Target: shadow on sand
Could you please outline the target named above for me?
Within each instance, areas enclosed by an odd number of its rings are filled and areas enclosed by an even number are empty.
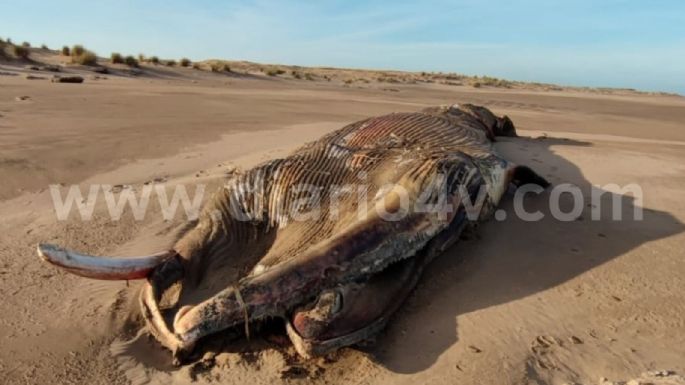
[[[396,373],[414,373],[427,369],[451,346],[459,341],[457,319],[458,315],[523,298],[556,286],[626,253],[642,244],[683,232],[685,226],[669,213],[644,208],[642,221],[633,220],[634,197],[622,196],[620,207],[624,220],[618,221],[612,220],[612,201],[616,194],[605,192],[602,196],[600,208],[601,220],[591,220],[590,193],[592,186],[574,164],[554,153],[550,146],[590,146],[590,143],[559,139],[548,139],[511,138],[498,144],[498,151],[508,159],[520,164],[527,164],[555,185],[566,183],[576,184],[583,191],[584,205],[580,219],[568,222],[558,221],[551,216],[549,206],[550,188],[540,195],[529,194],[524,201],[527,211],[542,211],[545,218],[534,223],[515,218],[511,194],[500,205],[508,213],[505,221],[490,220],[479,227],[477,240],[462,240],[436,259],[424,272],[418,288],[396,315],[376,344],[369,352],[379,364]],[[574,202],[569,194],[562,194],[559,207],[565,212],[571,212]]]

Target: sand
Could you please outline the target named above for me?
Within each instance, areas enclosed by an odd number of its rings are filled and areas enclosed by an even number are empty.
[[[366,84],[350,86],[340,82],[310,81],[241,74],[219,74],[189,69],[146,67],[138,77],[115,72],[95,80],[91,72],[73,67],[70,71],[86,77],[84,84],[57,84],[45,79],[26,79],[28,73],[52,76],[1,61],[0,74],[0,342],[0,373],[7,384],[247,383],[262,384],[293,382],[349,384],[572,384],[622,383],[631,380],[658,383],[682,383],[685,370],[685,202],[685,98],[664,95],[602,94],[572,90],[535,90],[426,84]],[[473,238],[461,241],[429,266],[417,289],[377,339],[362,347],[345,349],[321,359],[301,360],[277,333],[221,347],[194,364],[173,368],[169,354],[144,333],[137,311],[137,282],[96,282],[69,275],[41,262],[34,253],[37,242],[57,243],[91,253],[129,255],[155,251],[169,245],[184,222],[182,215],[166,222],[155,205],[140,222],[127,211],[119,221],[111,220],[101,199],[90,222],[73,215],[66,221],[56,219],[48,184],[88,186],[99,182],[137,191],[150,182],[173,188],[176,184],[217,186],[234,168],[247,168],[267,159],[285,155],[298,145],[360,118],[395,111],[414,111],[425,106],[456,103],[482,104],[513,119],[523,137],[500,140],[496,147],[509,159],[532,167],[556,184],[572,183],[584,190],[584,210],[577,220],[559,223],[548,215],[540,222],[524,222],[514,217],[511,196],[504,200],[507,220],[485,222]],[[591,220],[590,187],[609,183],[641,185],[645,197],[641,203],[626,195],[620,203],[624,215],[632,214],[635,204],[644,208],[644,220],[612,221],[608,193],[602,201],[602,220]],[[526,206],[547,212],[548,192],[526,200]],[[569,211],[573,203],[564,195],[561,207]]]

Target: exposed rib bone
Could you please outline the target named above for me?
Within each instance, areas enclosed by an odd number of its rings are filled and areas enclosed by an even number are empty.
[[[98,257],[82,254],[53,245],[49,244],[39,244],[37,250],[40,257],[47,262],[60,267],[76,275],[103,280],[129,280],[146,278],[155,267],[175,253],[170,250],[146,256],[126,258],[116,257]]]

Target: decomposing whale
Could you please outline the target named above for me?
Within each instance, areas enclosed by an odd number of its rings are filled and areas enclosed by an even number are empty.
[[[516,136],[515,127],[509,117],[498,117],[485,107],[468,104],[428,108],[416,113],[396,113],[370,118],[348,125],[302,147],[285,158],[272,160],[234,176],[206,203],[196,225],[179,238],[171,250],[152,255],[126,258],[89,256],[48,244],[38,245],[38,254],[46,261],[76,274],[90,278],[124,280],[145,279],[139,302],[149,332],[181,362],[200,342],[232,328],[249,334],[250,326],[270,318],[281,318],[298,353],[308,358],[365,340],[381,330],[415,286],[426,264],[459,239],[464,229],[490,216],[507,190],[530,182],[547,188],[548,182],[526,166],[512,164],[497,154],[492,145],[497,136]],[[251,255],[243,277],[206,295],[194,295],[207,277],[218,272],[226,261]]]

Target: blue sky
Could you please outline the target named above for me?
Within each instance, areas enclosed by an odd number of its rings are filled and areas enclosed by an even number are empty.
[[[629,87],[647,90],[675,91],[685,95],[685,0],[660,1],[586,0],[567,1],[541,0],[519,1],[356,1],[252,1],[108,0],[12,1],[0,0],[0,37],[57,47],[66,44],[81,43],[104,57],[114,51],[129,54],[143,53],[168,58],[189,57],[194,60],[213,58],[240,59],[273,63],[430,71],[450,71],[474,75],[488,75],[511,79],[575,85]]]

